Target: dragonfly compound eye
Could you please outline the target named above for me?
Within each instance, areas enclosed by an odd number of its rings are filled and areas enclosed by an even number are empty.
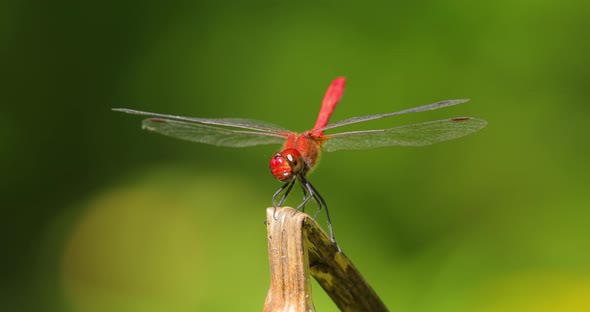
[[[292,172],[295,175],[301,174],[303,172],[304,166],[304,162],[302,156],[299,151],[293,148],[288,148],[281,152],[281,154],[285,157],[289,164]]]
[[[274,154],[270,162],[270,169],[273,176],[277,179],[284,182],[290,181],[296,176],[301,173],[302,173],[304,164],[300,153],[296,150],[291,148],[292,149],[285,149],[283,152]]]
[[[286,182],[292,180],[294,176],[290,165],[288,160],[281,153],[277,153],[273,155],[270,161],[270,169],[273,176],[280,181]]]

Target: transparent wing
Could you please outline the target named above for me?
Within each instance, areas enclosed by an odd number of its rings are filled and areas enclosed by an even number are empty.
[[[168,136],[189,141],[227,147],[245,147],[258,145],[277,144],[282,144],[285,140],[286,132],[285,135],[273,132],[263,132],[231,129],[199,123],[157,118],[150,118],[143,120],[142,125],[143,129],[159,133]]]
[[[162,118],[183,121],[200,124],[207,124],[254,130],[272,133],[278,133],[289,132],[288,130],[274,124],[258,120],[237,118],[217,118],[213,119],[189,117],[170,115],[147,112],[123,108],[116,108],[112,111],[122,112],[130,114],[141,115]]]
[[[372,148],[391,146],[422,146],[429,145],[462,137],[475,132],[483,128],[487,125],[486,121],[479,119],[467,117],[459,117],[455,118],[433,121],[386,129],[349,132],[339,133],[331,135],[327,135],[327,141],[322,145],[326,151],[371,149]]]
[[[321,130],[325,130],[355,123],[378,119],[387,117],[409,113],[419,112],[438,109],[463,103],[469,101],[469,99],[457,99],[455,100],[448,100],[435,103],[412,108],[400,111],[389,113],[370,115],[354,117],[336,122],[328,125]]]

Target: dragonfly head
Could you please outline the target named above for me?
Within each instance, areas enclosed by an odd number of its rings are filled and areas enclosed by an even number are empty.
[[[299,151],[293,148],[287,148],[281,152],[274,154],[270,161],[270,169],[273,176],[280,181],[285,182],[291,181],[293,179],[299,174],[303,173],[305,164]]]

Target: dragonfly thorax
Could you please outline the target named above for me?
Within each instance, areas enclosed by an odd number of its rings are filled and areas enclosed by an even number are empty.
[[[270,169],[273,176],[280,181],[285,182],[290,181],[300,174],[304,173],[305,169],[305,163],[300,152],[296,149],[292,148],[287,148],[281,152],[274,154],[270,161]]]

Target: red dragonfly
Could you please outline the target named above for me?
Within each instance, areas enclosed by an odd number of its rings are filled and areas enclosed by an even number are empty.
[[[469,99],[448,100],[395,112],[354,117],[330,124],[328,120],[343,94],[346,78],[338,77],[332,83],[325,94],[316,124],[311,130],[299,134],[270,123],[258,120],[237,118],[220,118],[214,119],[177,116],[146,112],[122,108],[112,109],[115,111],[152,117],[144,120],[142,124],[144,129],[180,139],[196,142],[228,147],[244,147],[271,144],[283,144],[282,151],[273,155],[270,161],[270,171],[275,178],[284,183],[272,197],[272,203],[274,207],[282,205],[297,181],[303,189],[304,199],[297,209],[303,209],[307,202],[313,199],[318,205],[317,216],[323,207],[326,211],[328,227],[332,240],[335,241],[329,213],[325,200],[306,177],[316,165],[322,148],[327,151],[368,149],[389,146],[425,146],[465,136],[480,130],[488,124],[485,120],[468,117],[459,117],[414,124],[386,129],[343,132],[325,135],[323,131],[343,126],[397,115],[438,109],[466,102]]]

